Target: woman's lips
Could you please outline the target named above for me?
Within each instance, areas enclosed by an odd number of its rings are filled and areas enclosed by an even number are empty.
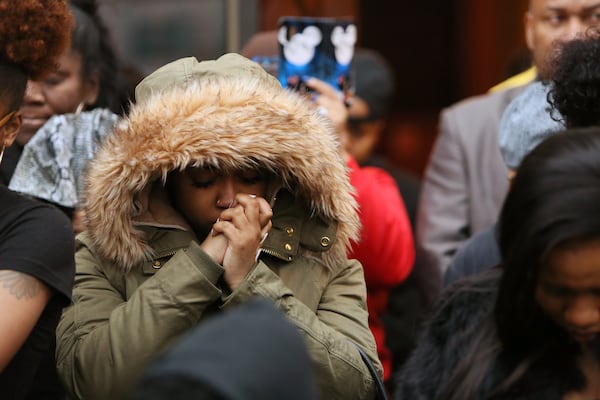
[[[23,123],[23,124],[32,125],[43,125],[48,119],[48,117],[30,116],[23,115],[22,119]]]
[[[32,117],[23,115],[22,120],[22,124],[19,132],[17,136],[17,143],[23,146],[27,143],[46,122],[49,118],[39,117]]]
[[[25,114],[22,118],[22,126],[21,130],[31,131],[33,133],[37,132],[38,129],[47,122],[48,118],[49,117],[33,117],[25,116]]]

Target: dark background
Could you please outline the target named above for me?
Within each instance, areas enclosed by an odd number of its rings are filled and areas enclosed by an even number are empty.
[[[395,164],[421,176],[437,133],[437,119],[441,109],[463,98],[483,93],[507,77],[515,61],[525,54],[523,19],[528,0],[98,0],[103,17],[123,58],[146,74],[163,64],[179,57],[194,55],[200,59],[217,57],[227,51],[239,51],[254,32],[276,29],[280,16],[353,17],[358,27],[358,45],[378,50],[389,60],[396,74],[396,95],[388,129],[378,151],[390,158]]]
[[[259,29],[275,29],[278,15],[353,16],[359,28],[359,45],[376,49],[390,61],[397,78],[395,105],[389,127],[379,150],[399,166],[421,175],[426,164],[437,130],[437,120],[440,109],[466,97],[484,93],[491,87],[503,80],[521,64],[528,54],[525,46],[523,18],[528,0],[328,0],[260,0]]]

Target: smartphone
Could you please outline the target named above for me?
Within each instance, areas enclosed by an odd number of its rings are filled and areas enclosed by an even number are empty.
[[[308,89],[305,83],[306,77],[315,77],[328,83],[343,93],[344,97],[348,96],[353,87],[352,72],[352,63],[357,37],[357,29],[352,18],[285,17],[281,17],[278,22],[278,41],[279,47],[278,78],[283,87],[291,88],[300,91],[307,91]]]

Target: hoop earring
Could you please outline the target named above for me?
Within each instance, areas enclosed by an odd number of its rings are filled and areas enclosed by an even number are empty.
[[[85,103],[83,101],[79,103],[75,111],[75,114],[79,114],[83,111],[85,107]]]
[[[2,161],[5,148],[5,146],[3,146],[1,151],[0,152],[0,165]]]

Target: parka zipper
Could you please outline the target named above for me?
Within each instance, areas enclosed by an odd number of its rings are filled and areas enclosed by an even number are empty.
[[[286,261],[291,261],[292,259],[292,257],[283,255],[274,250],[270,249],[261,248],[261,252],[263,252],[267,254]]]
[[[166,253],[158,255],[154,257],[154,260],[158,260],[163,258],[170,257],[174,256],[179,249],[177,250],[172,250]]]

